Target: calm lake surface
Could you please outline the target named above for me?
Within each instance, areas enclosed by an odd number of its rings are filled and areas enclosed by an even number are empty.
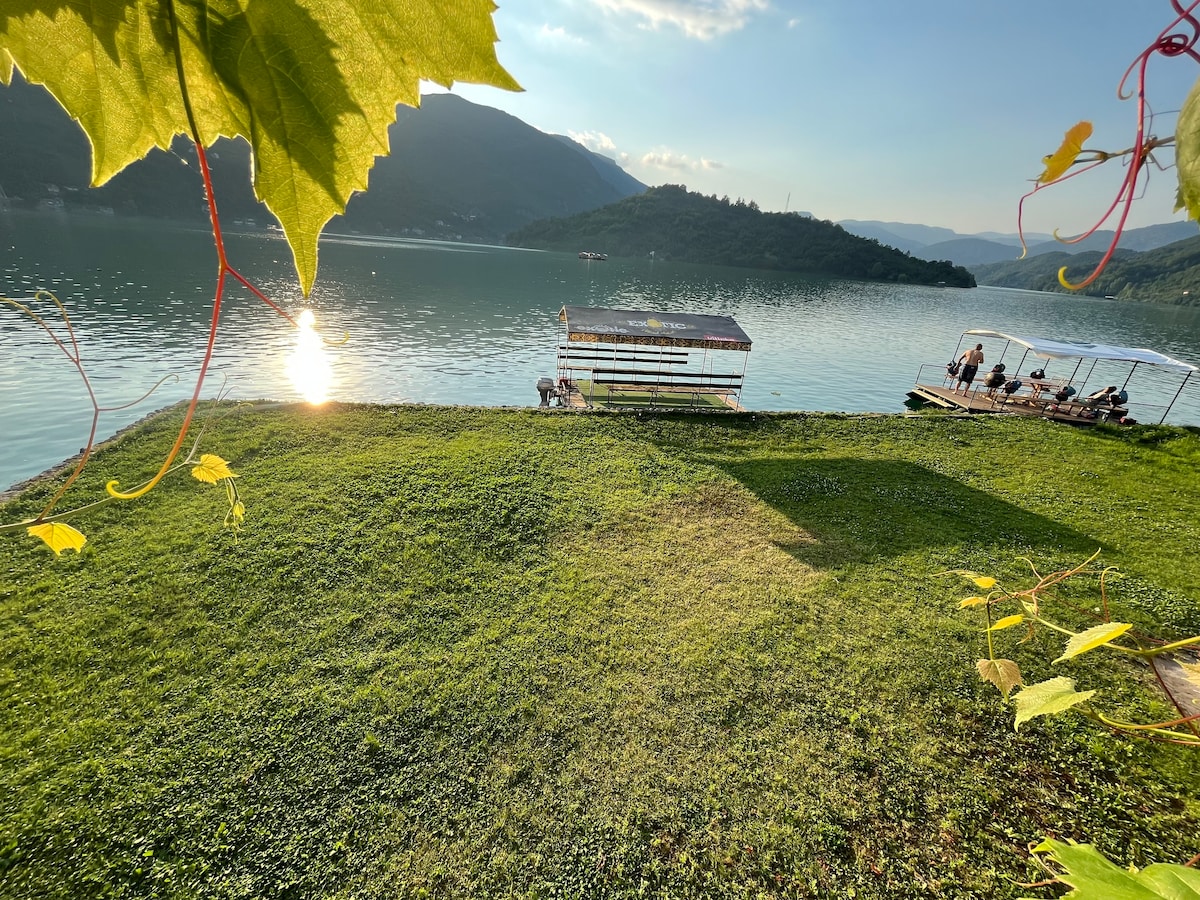
[[[975,328],[1154,349],[1187,362],[1200,363],[1200,309],[1154,306],[991,288],[964,290],[852,282],[750,270],[639,260],[581,261],[572,255],[467,245],[332,236],[321,243],[321,266],[311,305],[325,335],[349,334],[346,344],[329,348],[333,400],[535,406],[537,378],[555,374],[555,346],[562,336],[557,314],[563,304],[732,315],[753,340],[742,403],[749,409],[899,412],[921,365],[943,363],[954,355],[962,331]],[[0,295],[21,300],[44,288],[64,301],[74,326],[82,358],[102,406],[115,407],[135,400],[166,374],[180,375],[140,404],[101,416],[101,439],[149,412],[190,395],[207,336],[216,271],[211,235],[171,225],[115,218],[0,212]],[[0,489],[75,455],[86,439],[92,412],[76,369],[38,326],[7,306],[0,306]],[[284,372],[298,332],[237,284],[226,294],[215,358],[203,395],[214,396],[223,383],[232,398],[300,399]],[[303,309],[286,243],[273,235],[229,235],[231,263],[290,313]],[[1130,385],[1132,415],[1138,416],[1137,399],[1167,402],[1181,382],[1139,369]],[[1193,375],[1167,421],[1200,425],[1200,379]],[[1091,380],[1098,386],[1124,380],[1128,367],[1109,373],[1100,364]],[[984,341],[989,365],[997,359],[1002,342]],[[1049,375],[1070,375],[1066,363],[1046,366]],[[52,304],[36,307],[54,324]],[[60,319],[54,333],[67,339]]]

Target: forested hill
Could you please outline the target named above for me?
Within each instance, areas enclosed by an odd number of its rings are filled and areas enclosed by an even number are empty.
[[[677,185],[664,185],[590,212],[533,223],[508,235],[507,242],[514,246],[563,251],[591,250],[616,256],[643,257],[653,254],[656,259],[794,271],[858,279],[974,287],[975,279],[965,268],[946,262],[927,262],[873,240],[853,236],[837,225],[791,213],[762,213],[755,204],[707,197]]]
[[[1101,275],[1080,293],[1123,300],[1200,306],[1200,237],[1193,237],[1157,249],[1141,252],[1118,250]],[[1033,290],[1066,292],[1058,281],[1058,270],[1066,265],[1068,279],[1079,282],[1090,273],[1102,256],[1098,251],[1079,254],[1053,253],[1027,259],[971,267],[980,283]]]

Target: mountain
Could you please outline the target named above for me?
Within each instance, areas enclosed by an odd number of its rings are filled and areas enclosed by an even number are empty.
[[[371,173],[368,192],[356,195],[348,205],[344,224],[335,222],[334,229],[346,227],[375,232],[397,231],[397,225],[425,230],[427,235],[443,235],[448,231],[477,239],[498,240],[508,232],[536,220],[572,214],[600,207],[646,189],[631,176],[619,177],[616,164],[574,142],[541,132],[499,110],[471,103],[453,94],[426,94],[420,109],[398,106],[396,123],[389,131],[393,153],[377,162]]]
[[[498,110],[474,104],[452,94],[426,94],[420,109],[398,106],[396,123],[388,130],[393,153],[377,160],[369,176],[370,191],[352,196],[345,215],[334,219],[329,229],[497,242],[509,231],[536,220],[594,209],[646,189],[612,161],[560,136],[545,134]],[[156,150],[100,188],[89,189],[90,151],[85,135],[43,88],[14,77],[12,86],[0,89],[0,202],[17,207],[86,210],[200,220],[206,215],[194,151],[189,141],[177,139],[170,153]],[[264,227],[274,219],[255,198],[249,182],[250,152],[244,141],[220,140],[209,152],[219,205],[226,221]]]
[[[1019,235],[990,232],[973,235],[960,235],[949,229],[903,223],[847,220],[838,223],[852,233],[875,240],[927,259],[945,259],[968,267],[1011,260],[1021,255]],[[1119,246],[1124,249],[1141,251],[1155,249],[1197,234],[1200,230],[1195,222],[1179,221],[1126,230],[1123,234]],[[1098,232],[1077,244],[1068,245],[1054,240],[1053,235],[1033,233],[1025,235],[1028,257],[1051,253],[1082,253],[1092,251],[1106,251],[1115,232],[1107,230]]]
[[[931,244],[955,239],[962,236],[947,228],[934,226],[893,222],[842,220],[837,223],[852,234],[877,240],[881,243],[911,252],[915,249]]]
[[[1200,236],[1193,237],[1147,251],[1118,250],[1099,277],[1081,292],[1088,295],[1138,301],[1200,306]],[[1059,251],[1025,259],[972,267],[973,273],[981,284],[1037,290],[1066,292],[1058,281],[1058,270],[1066,265],[1068,278],[1077,282],[1088,276],[1104,254],[1098,251],[1070,254]]]
[[[622,196],[627,196],[644,191],[646,186],[623,170],[615,160],[598,153],[583,148],[588,158],[602,179],[607,182],[620,192]],[[574,139],[564,135],[551,135],[571,148],[573,152],[577,152],[582,148]]]
[[[592,250],[618,256],[645,257],[800,272],[857,279],[974,287],[974,280],[966,269],[943,262],[927,262],[877,242],[852,235],[835,224],[791,213],[762,213],[755,204],[704,196],[677,185],[662,185],[596,210],[567,217],[534,223],[509,235],[508,242],[516,246],[565,251]]]
[[[978,263],[998,262],[1013,259],[1020,255],[1020,247],[979,238],[961,237],[954,239],[931,244],[913,251],[925,258],[951,260],[970,267]]]

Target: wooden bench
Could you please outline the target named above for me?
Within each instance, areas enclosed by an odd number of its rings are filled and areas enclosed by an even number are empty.
[[[668,371],[650,371],[645,369],[608,367],[591,369],[590,380],[593,385],[605,388],[610,396],[620,393],[644,393],[650,396],[652,405],[662,395],[686,395],[698,401],[701,395],[713,395],[725,397],[739,394],[742,388],[743,375],[736,373],[689,372],[676,370]]]

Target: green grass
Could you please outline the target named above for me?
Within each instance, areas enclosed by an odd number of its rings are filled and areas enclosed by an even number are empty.
[[[1114,737],[1076,716],[1034,720],[1014,734],[1011,712],[973,670],[983,646],[976,616],[955,608],[970,586],[935,573],[965,567],[1025,586],[1024,555],[1048,569],[1080,562],[1097,549],[1127,575],[1112,587],[1116,612],[1168,637],[1200,632],[1198,436],[1169,428],[1074,430],[1034,420],[766,415],[626,414],[339,406],[238,409],[211,425],[203,447],[230,460],[249,513],[239,538],[221,528],[225,492],[179,474],[141,501],[105,506],[75,523],[90,537],[82,554],[57,557],[24,535],[0,535],[0,897],[1010,898],[1061,893],[1016,886],[1039,878],[1025,847],[1045,835],[1093,842],[1122,865],[1185,861],[1200,849],[1200,759],[1194,751]],[[1033,680],[1067,673],[1132,716],[1164,711],[1143,673],[1094,653],[1051,670],[1057,638],[1016,646],[1017,628],[996,637]],[[171,413],[100,452],[75,497],[94,498],[109,477],[131,486],[154,471],[179,418]],[[51,489],[40,485],[3,507],[4,522],[33,513]]]

